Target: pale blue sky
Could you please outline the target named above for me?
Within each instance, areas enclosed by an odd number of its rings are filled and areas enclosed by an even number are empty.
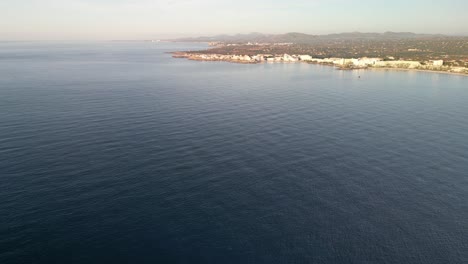
[[[315,34],[321,34],[357,31],[366,32],[407,31],[423,33],[468,34],[468,0],[448,0],[440,1],[418,0],[311,0],[307,1],[301,0],[280,1],[276,0],[200,0],[196,1],[184,0],[0,0],[0,40],[31,39],[136,39],[161,38],[175,36],[186,36],[258,32],[269,33],[301,32]]]

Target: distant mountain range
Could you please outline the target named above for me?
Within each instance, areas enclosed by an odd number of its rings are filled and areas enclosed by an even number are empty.
[[[435,38],[448,37],[440,34],[418,34],[410,32],[396,32],[374,33],[366,33],[356,32],[322,35],[313,35],[294,32],[283,34],[271,34],[253,33],[247,34],[225,35],[208,36],[192,38],[185,38],[173,39],[169,41],[188,42],[212,42],[243,43],[247,42],[270,43],[290,43],[303,44],[312,43],[323,40],[329,41],[334,39],[339,40],[347,39],[351,40],[356,39],[367,39],[374,40],[383,39],[381,40],[390,39],[405,39],[428,38]]]

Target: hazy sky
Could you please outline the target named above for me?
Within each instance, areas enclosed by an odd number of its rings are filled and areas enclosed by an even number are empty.
[[[441,1],[419,0],[293,0],[286,1],[272,0],[157,0],[0,0],[0,40],[32,39],[143,39],[182,36],[208,35],[224,33],[230,34],[255,32],[272,33],[300,32],[315,34],[337,33],[355,31],[367,32],[408,31],[423,33],[468,34],[468,0],[445,0]]]

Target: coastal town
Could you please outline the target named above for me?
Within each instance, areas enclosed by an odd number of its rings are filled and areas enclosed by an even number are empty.
[[[393,57],[381,58],[369,58],[365,57],[359,58],[315,58],[311,55],[268,54],[246,55],[214,54],[210,54],[190,52],[172,52],[174,58],[186,58],[190,60],[203,61],[225,61],[235,63],[255,64],[258,63],[311,63],[329,65],[334,66],[339,69],[346,69],[350,70],[355,69],[380,68],[395,69],[408,69],[432,71],[437,71],[453,73],[464,74],[468,75],[468,67],[445,65],[443,60],[414,61],[410,60],[400,60]]]
[[[260,63],[307,63],[329,65],[334,66],[339,69],[361,69],[374,68],[434,71],[468,75],[468,37],[462,36],[454,36],[419,34],[404,32],[366,33],[353,32],[347,33],[324,35],[311,35],[300,33],[289,33],[277,35],[270,35],[258,33],[235,35],[231,36],[227,35],[171,40],[178,42],[200,42],[208,44],[208,49],[182,52],[174,52],[172,57],[203,61],[225,61],[235,63],[255,64]]]

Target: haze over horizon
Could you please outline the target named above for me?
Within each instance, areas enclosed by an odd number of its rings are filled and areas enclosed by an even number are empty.
[[[245,0],[229,1],[202,0],[198,1],[180,0],[67,0],[17,0],[0,2],[0,40],[90,40],[113,39],[137,39],[191,37],[224,34],[259,32],[267,34],[278,34],[290,32],[299,32],[309,34],[327,34],[347,32],[410,32],[431,34],[464,35],[468,34],[468,17],[466,13],[468,2],[462,0],[440,1],[428,5],[426,1],[418,0],[409,2],[400,0],[391,1],[373,0],[351,1],[339,0],[289,1],[267,0],[249,1]]]

